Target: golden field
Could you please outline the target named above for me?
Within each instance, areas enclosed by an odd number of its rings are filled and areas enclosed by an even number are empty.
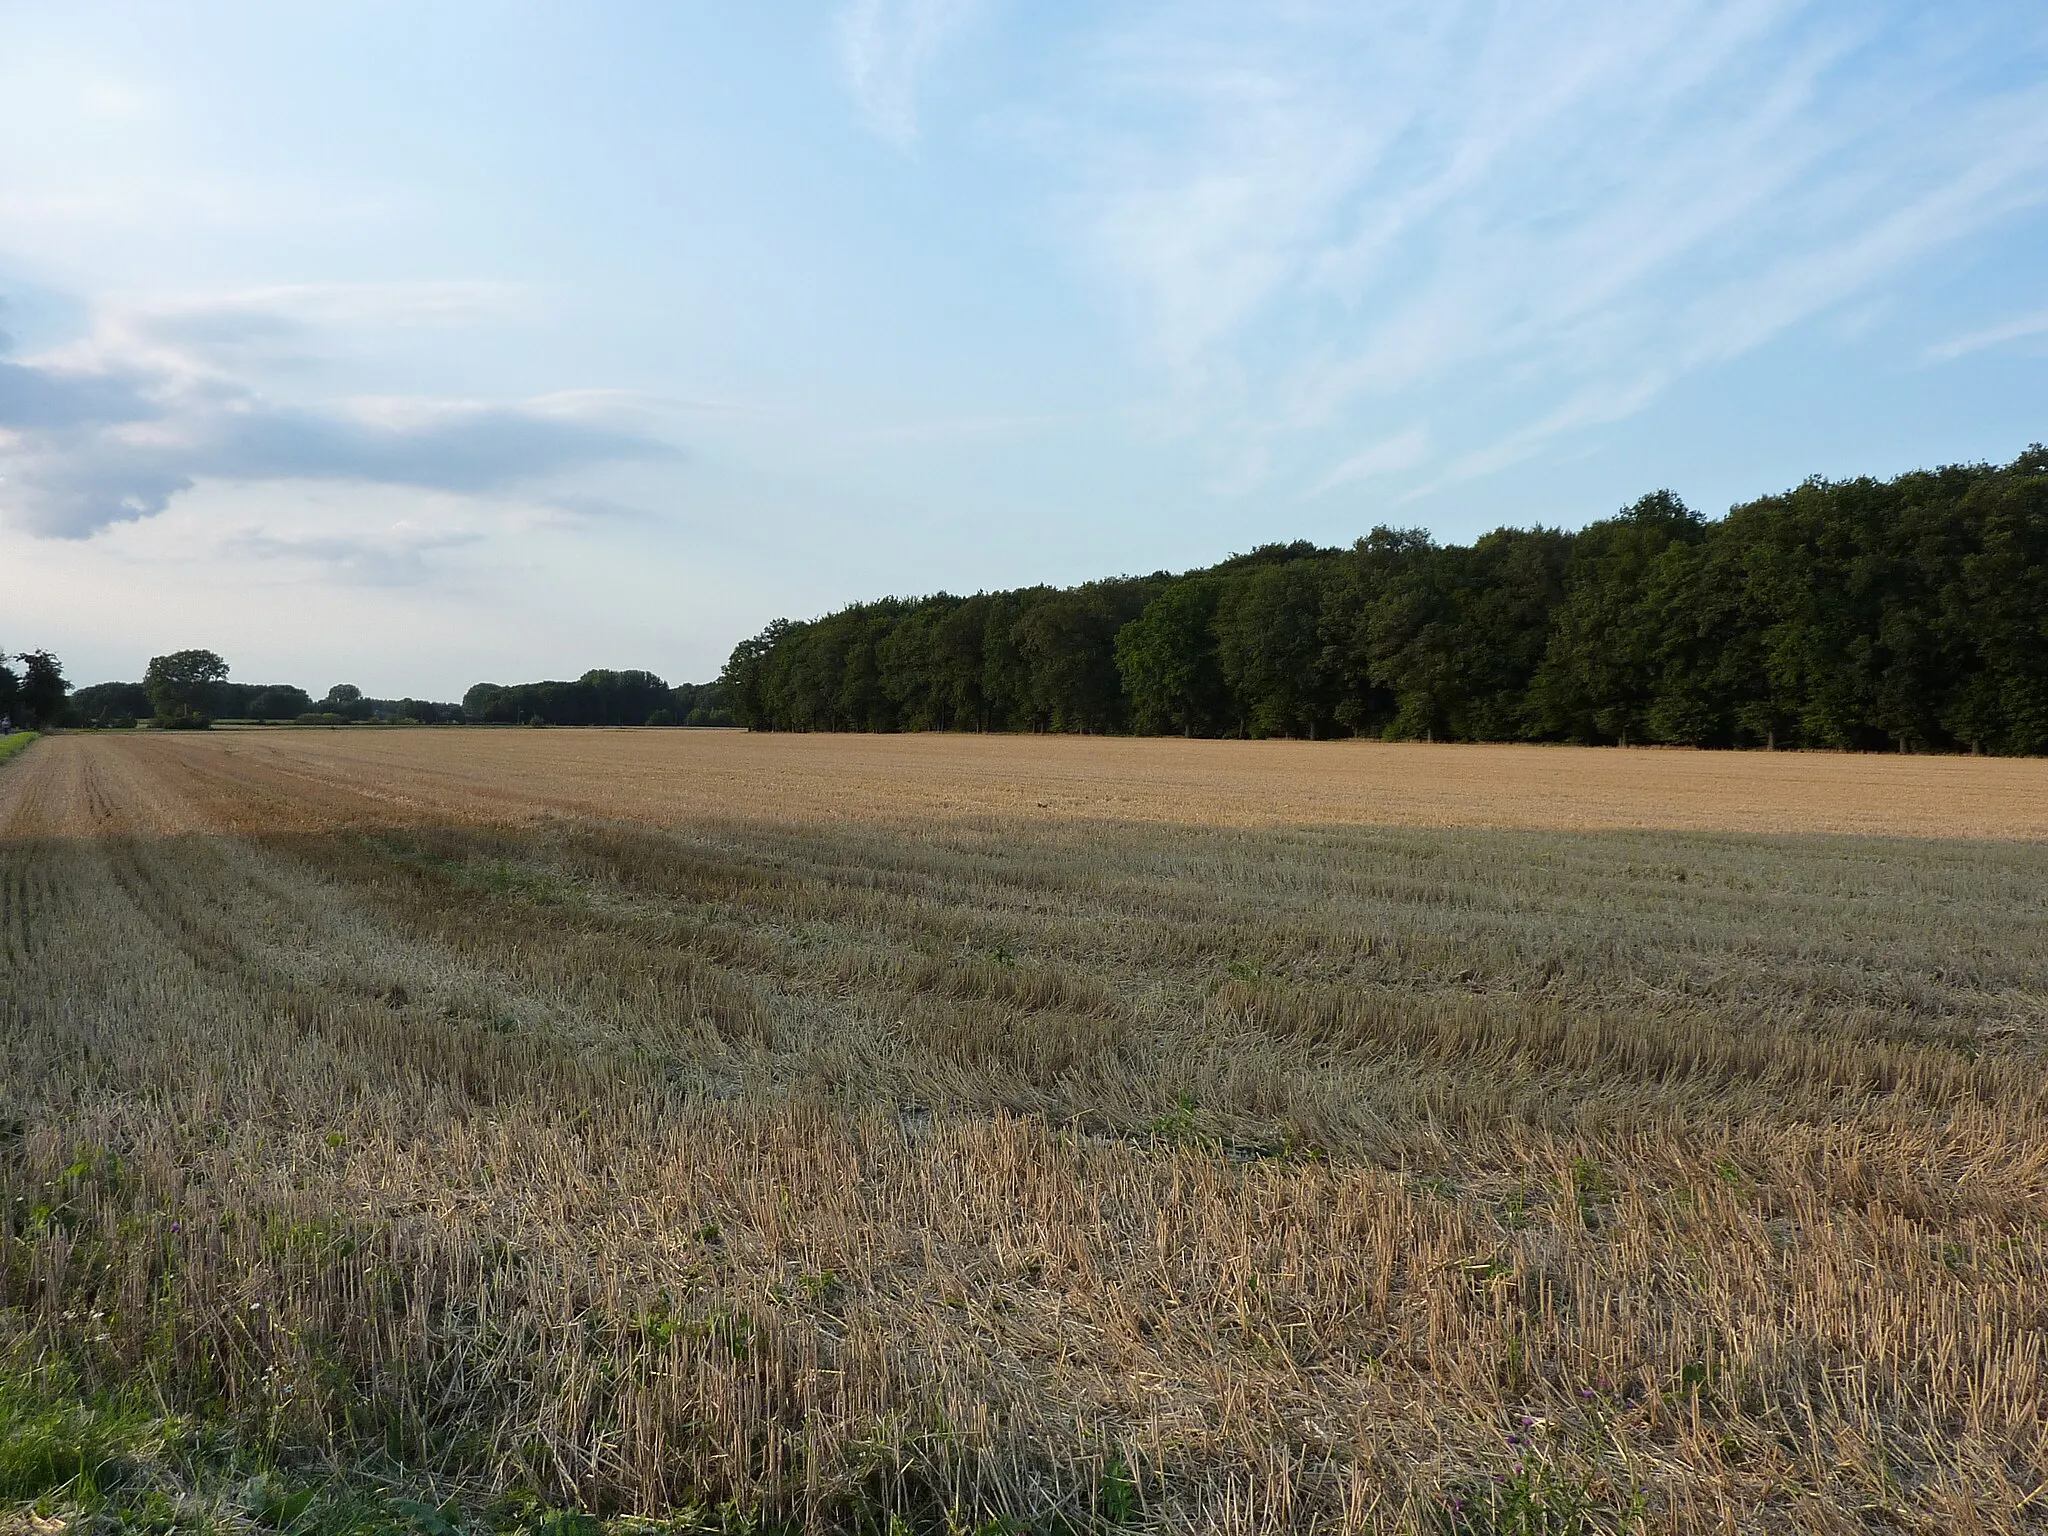
[[[2048,838],[2048,760],[1591,749],[1539,746],[982,735],[754,735],[735,731],[443,730],[225,730],[204,738],[135,737],[116,752],[60,739],[43,747],[39,773],[0,797],[0,832],[91,833],[107,817],[143,818],[140,830],[160,831],[363,817],[463,821],[581,815],[665,824],[712,815],[804,822],[900,822],[1004,817],[1135,821],[1240,827],[1384,825],[1592,830],[1647,829],[1988,839]],[[235,794],[166,796],[155,782],[159,775],[224,775],[243,787]]]
[[[1981,759],[1001,737],[755,737],[736,733],[360,729],[50,737],[0,773],[0,1338],[16,1378],[145,1394],[161,1413],[270,1447],[294,1476],[426,1484],[475,1512],[515,1492],[631,1526],[791,1528],[1505,1531],[2025,1531],[2048,1525],[2048,763]],[[341,1529],[338,1494],[291,1516],[205,1498],[165,1457],[132,1452],[166,1522]],[[73,1524],[96,1516],[60,1489],[29,1518]]]

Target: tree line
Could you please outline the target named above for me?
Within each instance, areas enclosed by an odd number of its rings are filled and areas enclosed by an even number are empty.
[[[216,652],[194,648],[151,658],[143,681],[98,683],[74,691],[59,723],[95,728],[120,728],[146,722],[160,729],[201,729],[220,719],[266,723],[338,724],[373,721],[433,724],[461,721],[461,706],[407,698],[395,700],[369,698],[354,684],[336,684],[318,701],[298,685],[231,682],[227,662]]]
[[[464,719],[485,723],[580,725],[719,726],[734,723],[723,706],[718,683],[670,685],[651,671],[590,670],[574,681],[548,681],[509,685],[478,683],[468,690],[460,707]]]
[[[803,731],[980,730],[1602,743],[2048,753],[2048,450],[2036,445],[2006,466],[1958,465],[1886,479],[1814,480],[1707,520],[1664,491],[1579,530],[1501,528],[1467,545],[1439,544],[1423,531],[1377,528],[1347,549],[1273,544],[1195,571],[998,592],[859,603],[811,622],[777,621],[735,649],[721,677],[734,718],[753,729]]]
[[[0,651],[0,720],[10,729],[39,729],[58,723],[65,711],[68,683],[64,679],[59,658],[44,649],[11,655]],[[11,663],[20,663],[18,671]]]
[[[43,651],[23,656],[28,678],[19,678],[0,660],[0,716],[48,726],[119,728],[145,723],[160,729],[204,729],[218,720],[319,725],[358,724],[731,725],[718,683],[670,685],[652,672],[593,670],[572,681],[474,685],[461,703],[370,697],[353,684],[335,684],[318,700],[296,685],[233,682],[225,659],[210,650],[190,649],[152,658],[142,682],[103,682],[71,691],[56,658]]]

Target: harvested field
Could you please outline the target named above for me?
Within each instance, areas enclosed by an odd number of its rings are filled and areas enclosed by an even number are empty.
[[[111,815],[149,831],[186,829],[165,817],[206,815],[210,829],[378,817],[414,822],[585,816],[667,824],[712,815],[794,822],[918,823],[986,818],[1154,822],[1235,827],[1388,825],[1573,830],[1645,829],[1979,839],[2048,839],[2048,760],[1589,749],[1543,746],[1256,742],[1055,736],[767,736],[728,731],[511,730],[260,730],[176,738],[138,736],[85,760],[82,743],[52,743],[36,781],[0,797],[0,829],[89,834]],[[211,798],[166,800],[138,781],[159,773],[224,777],[235,789]],[[116,797],[80,781],[94,776],[122,782]]]
[[[2048,762],[1483,748],[598,732],[366,731],[46,738],[0,773],[0,1319],[15,1367],[88,1384],[145,1383],[154,1401],[255,1440],[483,1501],[517,1488],[559,1505],[736,1530],[759,1515],[817,1527],[950,1529],[991,1517],[1178,1530],[2018,1531],[2048,1529],[2048,843]]]

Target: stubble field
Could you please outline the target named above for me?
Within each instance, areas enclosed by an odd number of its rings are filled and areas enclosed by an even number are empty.
[[[49,737],[0,772],[0,1423],[0,1519],[345,1529],[565,1528],[566,1510],[694,1528],[1023,1526],[1429,1531],[2042,1530],[2048,1509],[2048,763],[1958,759],[1004,738],[762,738],[722,732],[360,731]]]

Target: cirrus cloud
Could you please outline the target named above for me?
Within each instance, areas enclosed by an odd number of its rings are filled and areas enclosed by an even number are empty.
[[[923,78],[947,41],[968,21],[977,7],[976,0],[853,0],[840,11],[837,26],[840,63],[845,84],[868,128],[899,148],[908,148],[918,137],[917,100]]]
[[[1391,2],[1380,6],[1165,6],[1123,12],[1052,141],[1083,183],[1066,208],[1072,246],[1123,305],[1134,342],[1160,372],[1184,430],[1234,457],[1293,443],[1312,495],[1384,469],[1402,418],[1424,413],[1446,424],[1427,454],[1400,455],[1404,471],[1442,457],[1454,476],[1525,457],[1557,439],[1640,411],[1679,379],[1748,354],[1829,311],[1882,296],[1918,264],[2048,204],[2048,92],[2038,72],[2048,35],[2009,5],[1938,16],[1895,4],[1855,7],[1786,0],[1492,4]],[[1933,350],[1938,358],[2007,338],[2003,327]]]

